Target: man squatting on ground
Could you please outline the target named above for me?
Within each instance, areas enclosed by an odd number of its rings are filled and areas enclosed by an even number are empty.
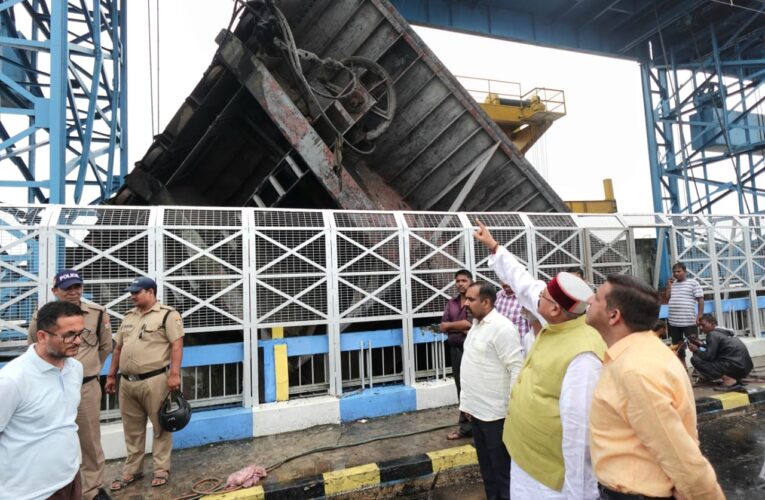
[[[117,369],[122,373],[119,390],[119,405],[122,418],[127,454],[121,477],[113,481],[110,490],[118,490],[143,477],[143,461],[145,453],[146,427],[147,418],[151,421],[154,432],[152,450],[154,471],[151,486],[158,487],[167,483],[170,472],[172,444],[172,434],[162,429],[159,423],[158,412],[168,392],[179,389],[184,334],[181,316],[174,308],[159,303],[156,298],[157,286],[153,279],[139,276],[126,288],[135,306],[125,314],[123,321],[115,336],[116,344],[105,387],[107,393],[115,393]]]
[[[724,498],[713,469],[699,449],[695,403],[691,386],[685,367],[651,330],[658,316],[660,305],[659,294],[639,279],[631,276],[615,274],[608,277],[589,301],[586,321],[600,332],[607,345],[601,376],[593,396],[590,421],[592,463],[600,486],[601,499],[622,500],[652,498],[683,498],[689,500],[716,500]]]
[[[706,343],[702,344],[699,340],[697,334],[691,334],[688,339],[688,348],[693,353],[691,363],[699,374],[707,380],[711,381],[722,378],[722,385],[715,390],[737,390],[742,388],[741,380],[750,374],[753,367],[753,361],[744,343],[730,330],[718,326],[716,318],[711,314],[703,314],[700,320],[700,328],[706,335]]]
[[[109,315],[101,305],[82,302],[83,281],[77,270],[65,269],[55,275],[52,292],[58,300],[71,303],[81,309],[84,323],[84,328],[79,347],[75,357],[83,366],[81,397],[76,420],[82,460],[80,468],[83,500],[108,499],[108,495],[104,489],[104,478],[105,458],[101,442],[100,419],[100,411],[102,392],[99,378],[104,362],[112,350],[112,335]],[[29,325],[28,340],[30,344],[36,341],[38,328],[37,321],[37,313],[35,313]]]
[[[472,274],[467,270],[463,269],[456,272],[455,277],[455,284],[458,294],[447,302],[439,327],[439,331],[448,333],[447,342],[449,346],[453,377],[459,399],[461,386],[460,382],[461,376],[460,371],[463,352],[463,346],[467,332],[472,326],[472,319],[466,306],[466,293],[468,288],[472,283]],[[448,435],[446,439],[455,440],[472,436],[471,424],[463,412],[460,412],[458,421],[459,427]]]
[[[83,371],[82,363],[72,358],[77,354],[84,328],[82,309],[68,302],[57,301],[46,304],[37,313],[36,341],[25,353],[11,361],[0,370],[0,474],[0,497],[17,500],[33,499],[80,500],[82,493],[79,469],[79,447],[76,421],[80,399]]]
[[[494,308],[495,290],[492,285],[477,281],[469,287],[466,294],[468,307],[473,317],[473,324],[465,340],[461,374],[460,410],[464,412],[472,424],[473,437],[487,500],[509,499],[510,458],[502,440],[503,431],[510,390],[523,364],[523,357],[519,334],[513,323]]]
[[[505,247],[496,242],[487,228],[478,220],[479,228],[473,236],[491,252],[489,264],[501,280],[510,285],[525,308],[534,312],[543,326],[512,389],[502,438],[511,458],[510,497],[515,499],[590,499],[598,497],[597,483],[591,467],[589,449],[589,410],[593,392],[599,376],[605,345],[597,331],[585,324],[586,300],[593,294],[588,285],[581,279],[569,273],[560,273],[548,284],[534,278]]]

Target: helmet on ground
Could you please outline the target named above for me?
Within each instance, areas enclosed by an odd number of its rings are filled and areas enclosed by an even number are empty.
[[[158,412],[159,423],[163,430],[170,432],[178,431],[182,429],[187,425],[191,418],[192,412],[191,406],[183,396],[180,391],[171,391],[168,394]]]

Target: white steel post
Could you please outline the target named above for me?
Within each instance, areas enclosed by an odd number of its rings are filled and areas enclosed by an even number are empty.
[[[253,209],[241,209],[243,256],[243,271],[244,277],[242,298],[243,304],[243,407],[251,407],[259,404],[259,368],[258,345],[256,321],[257,310],[256,305],[256,288],[254,282],[256,259],[254,232],[255,221]]]
[[[403,316],[402,321],[402,356],[404,384],[410,386],[414,384],[416,380],[415,363],[415,355],[413,337],[413,319],[410,284],[411,278],[409,263],[408,240],[407,227],[405,218],[403,212],[394,212],[394,217],[396,222],[398,235],[397,238],[399,246],[399,263],[401,271],[401,300]]]
[[[327,274],[327,311],[328,321],[327,325],[328,347],[328,361],[330,377],[329,394],[339,396],[343,394],[342,379],[342,368],[340,344],[339,306],[337,292],[339,284],[338,279],[338,259],[336,242],[337,232],[333,212],[326,210],[321,212],[324,220],[325,246]]]

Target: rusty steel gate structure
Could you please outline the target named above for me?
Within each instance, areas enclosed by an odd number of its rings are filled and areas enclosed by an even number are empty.
[[[79,270],[85,279],[84,298],[107,306],[115,328],[132,305],[124,288],[137,274],[155,277],[162,301],[180,310],[187,333],[182,384],[196,406],[243,405],[249,407],[274,402],[273,346],[286,344],[289,367],[289,398],[341,395],[365,388],[445,378],[449,371],[441,337],[429,327],[438,320],[453,289],[454,272],[466,267],[480,279],[497,284],[485,250],[473,241],[474,218],[481,217],[498,239],[542,280],[572,266],[583,267],[588,281],[597,287],[610,272],[639,274],[650,280],[659,275],[649,265],[641,267],[636,252],[636,231],[661,234],[652,257],[655,269],[665,240],[674,260],[682,260],[707,293],[708,309],[742,334],[760,336],[765,294],[765,240],[762,216],[724,217],[610,214],[604,215],[524,213],[304,210],[239,208],[18,206],[0,208],[0,349],[5,361],[26,346],[26,327],[34,309],[53,298],[50,289],[55,271],[68,266]],[[104,399],[104,418],[115,417],[115,401]],[[275,339],[275,329],[283,330],[283,338]]]
[[[222,30],[216,40],[218,48],[208,69],[179,110],[126,179],[125,184],[108,203],[118,205],[161,205],[399,210],[567,212],[567,207],[500,129],[386,0],[274,0],[237,3],[230,28]]]

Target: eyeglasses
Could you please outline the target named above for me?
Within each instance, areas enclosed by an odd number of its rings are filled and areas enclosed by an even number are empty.
[[[544,299],[552,303],[553,304],[558,305],[558,303],[554,300],[545,296],[544,293],[540,293],[539,298],[540,299]],[[540,301],[538,301],[537,307],[539,307],[539,305]]]
[[[64,335],[60,335],[56,333],[50,332],[46,330],[41,330],[46,333],[53,336],[58,337],[65,343],[73,343],[77,337],[78,338],[88,335],[91,331],[88,329],[84,329],[78,332],[71,332]]]

